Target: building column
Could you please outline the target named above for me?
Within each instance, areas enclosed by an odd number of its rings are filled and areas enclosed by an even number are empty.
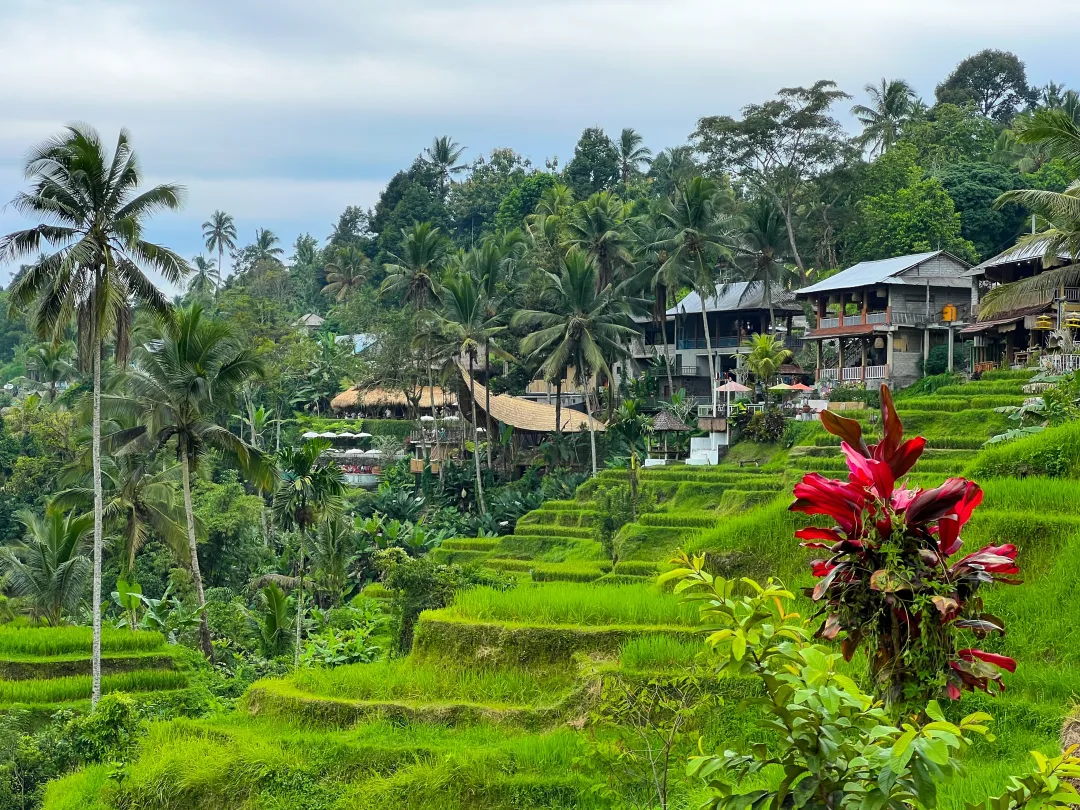
[[[923,336],[923,346],[922,346],[924,377],[925,375],[925,365],[928,360],[929,350],[929,339],[930,331],[928,327],[924,327]]]
[[[864,381],[866,378],[866,374],[868,347],[868,342],[866,338],[860,340],[861,346],[861,376]]]
[[[823,352],[822,351],[823,342],[820,339],[815,342],[815,377],[817,380],[820,376],[820,371],[822,367]]]
[[[947,368],[949,373],[954,372],[954,361],[953,357],[954,349],[954,340],[955,340],[953,328],[952,328],[951,323],[948,328],[948,349],[947,347],[948,355]]]
[[[892,367],[894,360],[894,332],[890,330],[887,334],[886,339],[886,363],[888,367],[888,374],[892,374]]]

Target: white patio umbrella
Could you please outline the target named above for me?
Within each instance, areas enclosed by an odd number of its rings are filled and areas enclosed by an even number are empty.
[[[354,456],[363,455],[365,451],[357,448],[353,448],[345,451],[345,456]]]
[[[730,393],[745,393],[750,391],[751,389],[734,381],[729,381],[716,388],[717,393],[724,392],[726,405],[725,410],[726,428],[729,438],[728,440],[730,445]]]
[[[332,439],[337,438],[337,433],[326,431],[328,432],[319,433],[317,437]]]
[[[362,432],[355,434],[355,438],[362,439],[368,438],[372,438],[373,434],[365,432]]]
[[[421,422],[434,422],[435,418],[430,415],[423,415],[419,418]]]
[[[370,450],[361,451],[363,456],[372,458],[379,457],[382,455],[380,451],[373,449],[368,449]]]
[[[312,439],[317,438],[321,435],[317,432],[313,431],[309,431],[302,434],[302,439]]]
[[[336,435],[339,438],[355,438],[356,434],[349,432],[342,432]]]
[[[460,416],[456,414],[451,414],[443,417],[443,421],[458,421],[460,418]]]

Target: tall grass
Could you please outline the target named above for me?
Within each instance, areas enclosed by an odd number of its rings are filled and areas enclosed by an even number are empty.
[[[443,615],[480,621],[501,621],[541,625],[628,626],[651,625],[676,625],[696,623],[697,613],[695,606],[687,604],[675,596],[645,585],[609,585],[549,583],[542,585],[521,587],[508,591],[498,591],[487,588],[473,588],[457,594],[452,605],[443,611]]]
[[[77,654],[91,655],[92,641],[92,631],[90,627],[71,626],[49,627],[34,627],[6,625],[0,627],[0,655],[25,656],[57,656]],[[103,628],[102,645],[103,652],[147,652],[159,650],[165,643],[164,637],[158,632],[117,630]]]
[[[680,670],[690,668],[704,652],[706,648],[700,640],[687,640],[659,634],[651,634],[633,639],[623,644],[620,650],[620,664],[623,669],[634,671]]]
[[[91,677],[87,675],[42,680],[0,681],[0,704],[24,703],[33,704],[46,704],[89,699],[91,691]],[[188,684],[185,674],[172,670],[150,669],[102,676],[102,692],[135,692],[158,691],[183,688]]]
[[[517,669],[486,666],[468,667],[458,662],[438,661],[430,664],[409,660],[395,660],[375,663],[344,666],[331,669],[313,669],[303,670],[288,680],[298,689],[322,697],[369,701],[411,701],[433,703],[456,701],[475,702],[494,706],[544,704],[551,703],[570,689],[574,682],[573,673],[548,667],[542,672],[532,673]]]

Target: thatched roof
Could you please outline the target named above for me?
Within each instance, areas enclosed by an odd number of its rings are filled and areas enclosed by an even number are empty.
[[[555,406],[503,394],[490,396],[490,407],[492,419],[522,431],[545,433],[552,433],[556,431]],[[565,406],[561,410],[562,432],[569,433],[585,431],[589,429],[586,415]],[[472,386],[472,391],[478,410],[484,410],[486,399],[486,387],[475,381]],[[605,431],[605,424],[594,417],[591,422],[595,431]],[[463,368],[462,375],[467,387],[468,375]]]
[[[662,410],[654,417],[652,428],[653,432],[683,432],[691,429],[667,410]]]
[[[361,407],[409,406],[408,400],[402,391],[377,388],[362,390],[355,387],[336,395],[331,402],[331,408],[338,410]],[[441,408],[453,402],[453,396],[446,390],[437,386],[434,389],[435,408]],[[420,390],[419,406],[421,410],[430,408],[431,396],[429,386],[423,386]]]

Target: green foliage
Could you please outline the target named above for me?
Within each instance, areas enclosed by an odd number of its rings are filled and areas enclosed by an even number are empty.
[[[35,627],[8,624],[0,626],[0,654],[15,656],[56,656],[77,654],[89,657],[91,651],[92,633],[89,627],[64,626],[58,627]],[[107,652],[148,652],[161,650],[166,642],[163,635],[157,632],[116,630],[107,627],[102,630],[102,649]]]
[[[614,563],[618,562],[621,550],[618,543],[619,533],[625,525],[634,519],[636,510],[629,487],[613,487],[599,491],[595,500],[597,512],[596,525],[596,538],[603,548],[606,556]]]
[[[567,164],[563,174],[567,185],[573,192],[576,199],[583,200],[598,192],[615,188],[620,178],[620,163],[618,149],[612,140],[599,128],[592,127],[584,130],[575,147],[572,158]]]
[[[783,434],[786,428],[786,421],[778,408],[771,407],[763,411],[757,411],[739,418],[735,423],[743,439],[760,444],[775,444]]]
[[[966,475],[983,478],[1022,478],[1030,476],[1073,477],[1080,475],[1080,422],[1071,422],[1031,436],[988,448],[965,471]]]

